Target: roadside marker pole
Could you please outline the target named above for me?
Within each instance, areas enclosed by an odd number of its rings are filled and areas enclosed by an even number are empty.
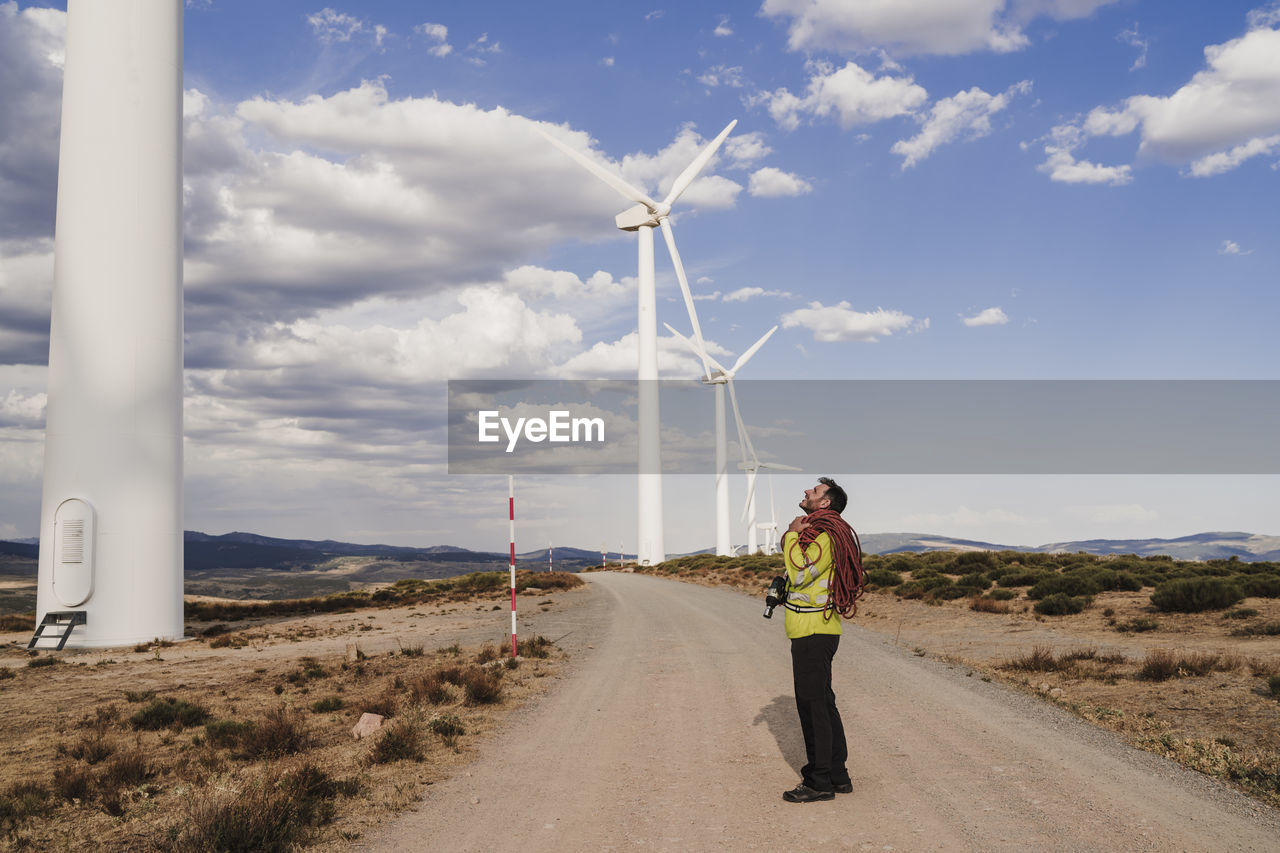
[[[552,553],[552,544],[553,543],[549,542],[548,551],[548,573],[554,573]]]
[[[602,556],[602,560],[601,569],[607,569],[607,565],[606,548],[604,544],[602,544],[602,550],[601,554]]]
[[[514,477],[509,474],[509,520],[510,542],[510,578],[511,600],[511,631],[512,653],[514,659],[517,655],[517,626],[516,603],[516,567],[514,505]]]

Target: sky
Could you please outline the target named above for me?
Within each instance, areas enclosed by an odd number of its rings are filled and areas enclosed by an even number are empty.
[[[468,3],[187,0],[184,43],[185,528],[212,533],[246,530],[272,536],[506,550],[506,478],[446,473],[445,392],[448,379],[589,379],[636,375],[636,238],[613,227],[627,202],[533,132],[541,128],[657,197],[731,119],[739,124],[671,216],[705,336],[717,357],[736,357],[775,323],[780,329],[741,373],[749,379],[1276,379],[1280,266],[1280,3],[1140,0],[766,0],[761,4]],[[38,536],[65,4],[0,1],[0,539]],[[1215,529],[1280,534],[1280,480],[1275,476],[871,475],[831,470],[852,495],[847,517],[861,532],[913,531],[1027,546],[1071,539],[1171,537]],[[635,484],[628,477],[541,477],[517,480],[518,551],[559,544],[635,551]],[[715,540],[711,476],[683,475],[665,481],[667,552],[708,548]],[[658,318],[688,335],[689,322],[663,241],[657,240]],[[701,369],[679,340],[660,330],[662,377],[695,378]],[[811,476],[776,476],[776,513],[785,526]],[[746,412],[754,444],[767,457],[772,412]],[[731,487],[736,519],[745,489],[737,476]]]

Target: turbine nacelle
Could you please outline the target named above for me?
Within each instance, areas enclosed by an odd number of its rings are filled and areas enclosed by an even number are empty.
[[[671,208],[670,204],[656,203],[652,209],[644,204],[638,204],[622,212],[615,217],[616,226],[621,230],[628,231],[635,231],[642,227],[660,227],[661,221],[669,215]]]

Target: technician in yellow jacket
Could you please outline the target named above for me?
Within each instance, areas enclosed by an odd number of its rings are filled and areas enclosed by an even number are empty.
[[[802,784],[782,795],[787,802],[810,802],[833,799],[836,793],[852,793],[852,783],[847,767],[847,743],[831,683],[832,663],[842,630],[840,614],[827,607],[831,592],[833,557],[833,544],[830,534],[821,531],[805,548],[800,545],[801,535],[809,525],[808,515],[825,508],[841,514],[848,501],[844,490],[831,479],[823,477],[815,487],[808,489],[799,505],[807,514],[793,519],[781,542],[788,583],[785,603],[785,632],[791,643],[795,697],[806,749],[807,762],[801,770]]]

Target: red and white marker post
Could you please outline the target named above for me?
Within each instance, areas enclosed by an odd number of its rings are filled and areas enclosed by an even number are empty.
[[[514,477],[509,474],[509,520],[510,542],[510,578],[511,600],[511,628],[512,658],[517,657],[517,626],[516,603],[516,563],[515,540],[514,507]]]

